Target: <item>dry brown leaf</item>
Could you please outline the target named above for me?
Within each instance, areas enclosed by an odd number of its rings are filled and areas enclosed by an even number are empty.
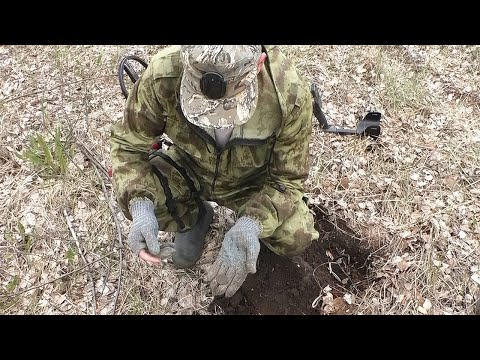
[[[475,273],[471,275],[471,279],[476,283],[479,285],[480,285],[480,275],[479,273]]]
[[[327,249],[325,252],[328,257],[332,260],[334,259],[334,257],[332,253]]]
[[[454,187],[458,182],[458,177],[456,176],[448,175],[443,178],[443,182],[450,188]]]
[[[340,180],[340,182],[341,186],[345,189],[348,189],[349,185],[349,180],[347,176],[343,176]]]
[[[424,215],[423,213],[419,212],[412,212],[410,215],[410,217],[412,221],[416,221],[423,217]]]
[[[403,272],[407,270],[411,265],[411,264],[402,257],[398,256],[396,256],[395,258],[394,256],[393,262],[401,272]]]
[[[325,304],[324,309],[323,309],[325,313],[330,314],[343,315],[351,313],[351,310],[349,305],[345,300],[345,299],[341,297],[336,297],[338,298],[335,298],[330,302],[326,305]]]
[[[354,303],[355,299],[355,295],[348,293],[343,296],[343,297],[347,304],[350,305]]]
[[[397,266],[401,272],[406,271],[411,265],[412,264],[406,261],[407,260],[402,259],[398,264],[397,262]]]
[[[418,306],[417,309],[417,311],[425,315],[428,315],[428,311],[421,306]]]
[[[424,309],[428,312],[432,307],[432,305],[429,299],[425,299],[423,304],[422,307]]]

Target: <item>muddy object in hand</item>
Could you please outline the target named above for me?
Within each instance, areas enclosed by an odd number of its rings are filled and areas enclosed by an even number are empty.
[[[229,279],[228,278],[225,274],[219,274],[221,275],[217,275],[216,279],[219,285],[225,285],[227,284]]]

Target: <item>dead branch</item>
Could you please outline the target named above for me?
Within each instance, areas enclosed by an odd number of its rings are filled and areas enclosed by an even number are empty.
[[[69,229],[75,242],[79,252],[85,264],[89,264],[88,263],[84,255],[81,247],[80,246],[77,236],[75,232],[72,224],[68,217],[68,215],[65,209],[63,211]],[[95,285],[90,269],[89,265],[87,268],[87,273],[91,282],[92,286],[93,308],[94,315],[96,315],[96,306]]]
[[[95,167],[96,174],[100,181],[105,198],[105,202],[106,201],[112,215],[116,228],[118,241],[120,246],[119,249],[119,261],[120,265],[118,281],[117,288],[116,296],[114,301],[113,314],[115,314],[116,308],[121,287],[122,274],[123,262],[123,255],[122,251],[123,245],[122,234],[120,224],[117,217],[114,209],[112,205],[103,179],[97,169],[97,167]]]
[[[112,251],[107,254],[89,263],[87,263],[83,266],[77,269],[71,271],[58,277],[58,278],[53,279],[46,282],[29,288],[12,294],[1,295],[1,296],[8,297],[14,297],[29,291],[42,287],[59,280],[65,277],[69,276],[86,268],[93,264],[102,260],[106,258],[114,253],[114,251]]]
[[[108,173],[104,166],[101,163],[93,154],[82,142],[78,141],[74,142],[78,147],[84,156],[88,158],[101,172],[107,179],[109,178]]]
[[[38,94],[44,92],[48,92],[60,87],[61,87],[91,80],[96,80],[102,78],[114,77],[117,75],[104,75],[106,76],[96,77],[86,78],[84,79],[73,81],[67,84],[62,84],[64,83],[55,86],[49,89],[44,89],[35,91],[25,94],[14,97],[13,98],[5,99],[3,103],[5,104],[9,102],[13,101],[26,97]]]

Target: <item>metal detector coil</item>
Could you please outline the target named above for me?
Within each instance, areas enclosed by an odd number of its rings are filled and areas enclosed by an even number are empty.
[[[362,120],[358,124],[356,129],[338,128],[329,124],[322,109],[321,97],[317,85],[312,82],[311,88],[311,92],[313,99],[313,112],[320,124],[321,129],[326,132],[342,135],[348,135],[369,136],[375,139],[380,135],[380,127],[381,113],[377,112],[368,112]]]
[[[120,63],[119,62],[118,74],[121,90],[126,100],[128,96],[128,91],[126,87],[124,73],[128,75],[134,85],[139,78],[139,74],[135,71],[129,62],[133,60],[134,61],[140,63],[145,69],[149,66],[144,60],[139,57],[134,55],[124,57]]]

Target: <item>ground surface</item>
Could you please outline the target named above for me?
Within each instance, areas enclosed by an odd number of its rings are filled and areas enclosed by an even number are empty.
[[[323,227],[321,241],[316,241],[307,249],[305,253],[292,259],[277,256],[263,245],[259,257],[259,263],[256,274],[249,275],[240,290],[230,299],[221,298],[215,299],[210,306],[211,311],[219,310],[228,315],[317,315],[326,313],[346,315],[354,313],[356,307],[352,304],[355,295],[365,289],[368,282],[369,253],[358,246],[353,234],[337,230],[327,223],[318,220],[318,225]],[[319,211],[316,218],[320,220],[324,217]]]
[[[323,108],[330,123],[351,128],[370,110],[382,112],[382,133],[377,141],[325,134],[314,121],[310,150],[311,169],[305,188],[317,218],[322,241],[293,263],[263,251],[257,274],[248,278],[239,295],[232,300],[214,299],[203,276],[216,257],[225,233],[235,220],[235,214],[218,206],[203,256],[191,270],[175,270],[170,263],[150,267],[133,256],[126,243],[129,223],[118,208],[107,171],[110,165],[109,139],[111,123],[122,119],[124,102],[117,79],[117,65],[124,56],[134,54],[148,60],[163,46],[0,46],[0,314],[221,314],[225,313],[386,314],[474,314],[479,295],[480,267],[480,46],[316,46],[281,46],[307,80],[316,82],[322,92]],[[159,241],[171,240],[170,234],[160,234]]]

